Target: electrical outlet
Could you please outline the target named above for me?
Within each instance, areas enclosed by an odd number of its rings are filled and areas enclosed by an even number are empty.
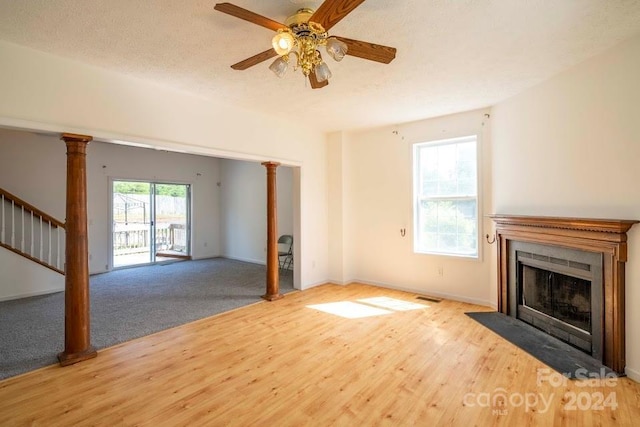
[[[438,274],[439,276],[443,276],[443,266],[438,266]]]

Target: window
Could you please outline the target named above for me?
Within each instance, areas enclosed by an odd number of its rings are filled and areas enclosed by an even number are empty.
[[[426,253],[472,257],[478,257],[477,136],[459,138],[414,144],[414,252]]]

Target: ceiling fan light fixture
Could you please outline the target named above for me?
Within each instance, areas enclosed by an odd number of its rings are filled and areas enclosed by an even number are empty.
[[[348,50],[347,44],[340,40],[334,37],[330,37],[327,41],[325,47],[326,51],[334,60],[338,62],[342,60],[346,54]]]
[[[289,53],[293,49],[295,42],[295,40],[292,34],[286,31],[280,31],[272,38],[272,45],[277,54],[281,56]]]
[[[386,64],[390,63],[396,56],[396,48],[340,37],[330,37],[328,31],[361,4],[364,0],[318,0],[312,3],[320,3],[316,11],[305,6],[281,23],[227,2],[217,3],[214,8],[215,10],[277,32],[272,38],[272,48],[230,66],[235,70],[245,70],[277,55],[279,55],[269,67],[278,77],[283,77],[288,67],[289,61],[293,62],[293,72],[300,70],[306,80],[310,82],[313,89],[326,87],[332,74],[321,56],[320,48],[324,47],[326,53],[336,61],[341,61],[346,54]],[[306,4],[310,0],[288,0],[295,4]],[[291,60],[293,54],[296,58]]]
[[[285,54],[285,56],[281,56],[277,58],[276,59],[269,67],[269,68],[277,77],[282,78],[286,72],[286,71],[288,67],[288,58]]]
[[[320,62],[315,68],[315,73],[317,81],[321,83],[327,80],[332,77],[332,74],[329,68],[325,62]]]

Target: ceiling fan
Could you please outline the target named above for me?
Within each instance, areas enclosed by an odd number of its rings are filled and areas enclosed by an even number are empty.
[[[395,58],[396,52],[395,48],[337,36],[330,36],[326,32],[366,0],[325,0],[316,11],[304,7],[285,20],[283,24],[229,3],[217,3],[214,9],[277,32],[272,41],[273,48],[257,54],[231,66],[234,70],[243,70],[277,56],[276,60],[269,67],[277,76],[282,77],[286,71],[292,56],[295,56],[294,69],[300,69],[305,77],[309,79],[312,88],[317,89],[326,86],[332,74],[323,59],[318,48],[324,46],[326,53],[338,62],[346,55],[349,55],[382,63],[388,64]]]

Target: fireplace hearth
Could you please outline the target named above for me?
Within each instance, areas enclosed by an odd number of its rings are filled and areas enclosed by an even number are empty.
[[[625,343],[624,306],[625,275],[624,264],[627,259],[627,231],[638,221],[539,217],[508,215],[490,215],[496,224],[496,240],[498,244],[498,311],[516,318],[580,349],[616,372],[623,373],[625,365]]]

